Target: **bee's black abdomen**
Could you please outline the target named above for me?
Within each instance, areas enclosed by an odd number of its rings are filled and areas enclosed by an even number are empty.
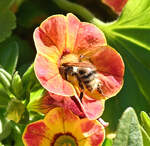
[[[88,80],[83,80],[83,83],[86,84],[87,84],[91,82],[91,80],[87,79]]]
[[[86,73],[86,71],[82,69],[80,69],[79,72],[80,75],[82,75]]]
[[[91,86],[87,84],[85,84],[86,88],[90,91],[94,90],[93,89],[92,86]]]
[[[100,84],[98,84],[97,89],[97,91],[101,94],[102,94],[101,87],[100,89]]]
[[[97,73],[94,71],[92,71],[88,73],[81,76],[81,79],[86,79],[91,77],[92,75],[93,77],[93,74]]]

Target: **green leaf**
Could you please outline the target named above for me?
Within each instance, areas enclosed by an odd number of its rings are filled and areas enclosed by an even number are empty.
[[[10,8],[10,7],[14,2],[14,0],[1,0],[0,3],[0,10],[3,11]]]
[[[6,40],[6,41],[0,44],[0,65],[4,66],[3,67],[8,73],[13,74],[15,70],[17,63],[18,58],[19,50],[18,46],[16,42],[10,40]]]
[[[3,86],[4,88],[9,89],[10,87],[10,82],[4,74],[0,72],[0,82]]]
[[[129,0],[124,9],[122,14],[116,21],[109,23],[105,23],[94,17],[95,16],[85,8],[79,5],[68,0],[53,0],[59,7],[69,12],[74,13],[88,21],[94,24],[103,31],[107,39],[107,43],[118,51],[122,56],[125,63],[125,80],[123,88],[117,96],[106,101],[106,108],[103,115],[106,120],[111,123],[109,127],[109,132],[114,131],[116,126],[117,120],[121,115],[121,114],[126,108],[130,106],[135,109],[137,113],[142,110],[149,111],[150,103],[150,93],[149,86],[150,80],[149,76],[150,72],[150,45],[149,41],[150,35],[150,0]]]
[[[141,117],[142,125],[145,130],[149,136],[150,138],[150,118],[143,110],[141,113]]]
[[[24,146],[24,145],[22,141],[22,133],[20,129],[17,125],[14,125],[11,135],[13,140],[15,141],[14,144],[15,142],[14,146]]]
[[[24,74],[22,78],[23,83],[26,88],[29,86],[29,81],[30,83],[32,78],[32,81],[35,77],[34,68],[34,64],[31,64],[31,65]]]
[[[25,1],[21,7],[20,8],[20,12],[17,18],[18,18],[18,21],[19,25],[20,25],[25,28],[28,28],[33,27],[33,26],[42,22],[42,20],[46,19],[48,17],[46,13],[44,12],[45,8],[44,10],[42,6],[37,0],[36,4],[34,1]],[[50,8],[49,10],[51,11]]]
[[[29,120],[29,113],[27,109],[25,107],[25,111],[23,113],[19,122],[21,124],[27,124]]]
[[[146,100],[150,103],[150,92],[149,88],[150,78],[149,79],[150,69],[149,61],[150,55],[150,45],[149,41],[150,35],[150,1],[148,0],[129,0],[125,8],[124,9],[122,14],[117,21],[109,25],[99,26],[104,32],[107,38],[109,44],[119,51],[123,57],[124,60],[126,64],[126,67],[131,71],[132,75],[135,79],[137,84],[140,91],[144,96]],[[133,87],[133,91],[134,93],[134,89]]]
[[[141,127],[141,130],[143,138],[143,145],[146,146],[150,146],[150,138],[144,129]]]
[[[35,51],[32,46],[31,46],[29,41],[21,38],[20,36],[14,35],[12,37],[11,35],[11,40],[16,41],[19,47],[19,55],[18,62],[18,66],[21,66],[25,64],[29,64],[28,65],[32,63],[35,57]],[[25,71],[24,69],[24,71],[23,74]],[[22,31],[21,33],[23,33]]]
[[[31,91],[33,87],[41,87],[41,86],[37,79],[35,75],[34,68],[34,64],[32,64],[27,70],[24,74],[22,78],[23,85],[26,91],[26,96],[29,97],[30,97],[30,91]]]
[[[112,139],[106,138],[105,139],[105,140],[102,146],[112,146],[113,142]]]
[[[141,135],[140,127],[136,114],[133,108],[128,108],[123,114],[119,122],[118,128],[117,129],[116,138],[114,140],[113,146],[143,146],[142,133]]]
[[[9,10],[9,8],[12,4],[14,0],[1,0],[0,3],[0,21],[1,19],[0,24],[0,42],[4,41],[5,39],[11,35],[12,28],[13,30],[16,26],[16,18],[14,14]]]
[[[110,125],[111,128],[113,125],[113,131],[115,126],[114,126],[117,121],[117,119],[121,113],[123,109],[127,107],[127,106],[131,106],[135,108],[136,112],[140,112],[142,110],[149,111],[150,103],[150,92],[149,88],[150,82],[150,76],[149,78],[150,72],[150,40],[149,42],[150,34],[150,0],[129,0],[125,7],[123,11],[121,16],[114,22],[110,24],[104,25],[106,24],[95,23],[99,28],[103,30],[106,36],[108,44],[117,50],[122,56],[125,63],[125,70],[126,68],[125,77],[125,81],[124,86],[121,92],[114,98],[106,103],[106,107],[109,107],[109,109],[106,108],[105,115],[104,115],[109,122],[114,124]]]
[[[0,66],[0,73],[4,74],[4,75],[11,83],[12,77],[7,71],[6,71],[2,68]]]
[[[0,88],[0,108],[6,108],[8,104],[8,103],[10,100],[10,98],[5,90],[6,89]]]
[[[23,99],[24,93],[25,91],[23,87],[22,81],[19,74],[17,73],[19,72],[15,72],[14,76],[13,77],[11,86],[13,94],[19,99]]]
[[[30,111],[40,112],[40,107],[41,101],[45,93],[45,92],[44,88],[41,88],[33,90],[32,91],[30,94],[30,101],[27,106],[27,109]]]
[[[0,116],[0,141],[1,141],[9,136],[11,132],[11,123],[5,119],[3,118],[5,117]]]
[[[1,143],[0,141],[0,146],[5,146]]]
[[[145,111],[149,111],[149,107],[150,107],[148,103],[144,97],[144,95],[140,92],[135,80],[132,75],[131,71],[126,67],[125,73],[124,84],[124,85],[121,91],[117,96],[113,97],[106,101],[104,113],[102,116],[103,118],[104,119],[110,123],[111,123],[108,127],[108,131],[111,132],[116,130],[116,125],[118,122],[118,120],[123,112],[128,106],[132,106],[135,109],[136,113],[140,113],[144,108]],[[139,117],[139,114],[138,115]]]

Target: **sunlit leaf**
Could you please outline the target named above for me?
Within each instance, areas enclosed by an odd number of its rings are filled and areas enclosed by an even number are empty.
[[[140,91],[149,102],[150,104],[150,92],[149,88],[150,78],[149,79],[150,69],[149,61],[150,55],[150,45],[149,41],[150,35],[150,1],[148,0],[129,0],[122,14],[118,20],[110,25],[106,26],[102,28],[104,31],[108,40],[108,43],[118,50],[122,55],[127,66],[131,72],[136,81]]]
[[[3,86],[4,88],[9,89],[10,87],[10,82],[4,74],[0,72],[0,82]]]
[[[104,114],[104,119],[112,124],[108,127],[110,131],[114,131],[117,123],[117,120],[125,108],[131,106],[135,108],[136,112],[140,112],[142,110],[149,111],[150,103],[150,93],[149,86],[150,80],[149,76],[150,72],[150,45],[149,41],[150,35],[150,0],[129,0],[124,9],[120,17],[115,21],[111,23],[106,24],[101,22],[97,19],[86,9],[81,6],[71,2],[67,0],[52,0],[60,7],[67,11],[77,14],[86,20],[93,23],[103,31],[106,36],[108,44],[117,50],[122,56],[125,63],[125,70],[126,68],[125,77],[125,81],[124,86],[120,93],[116,97],[109,99],[106,103]]]
[[[0,141],[0,146],[5,146],[1,143]]]
[[[11,83],[12,77],[6,70],[5,70],[1,67],[0,68],[0,73],[4,74],[4,75]]]
[[[123,88],[120,94],[116,98],[111,100],[106,103],[106,107],[109,107],[109,109],[106,108],[105,115],[103,115],[113,123],[110,127],[116,123],[117,123],[118,116],[122,113],[123,109],[129,106],[133,106],[138,113],[141,110],[149,111],[150,101],[150,92],[149,88],[150,84],[150,77],[149,79],[150,71],[150,45],[149,41],[150,35],[150,0],[129,0],[123,11],[122,15],[114,22],[108,25],[103,25],[99,26],[104,32],[106,36],[108,43],[113,47],[119,51],[123,58],[125,62],[126,69],[125,78],[125,83]]]
[[[149,146],[150,144],[150,138],[146,132],[143,128],[142,126],[141,129],[141,130],[143,138],[143,145],[145,146]]]
[[[132,106],[135,110],[138,114],[139,113],[144,109],[145,111],[149,111],[149,104],[146,100],[143,95],[140,91],[137,85],[135,80],[132,75],[131,71],[126,67],[125,73],[124,84],[124,85],[121,91],[117,96],[110,99],[106,101],[105,108],[103,116],[103,120],[104,119],[110,123],[111,123],[108,128],[107,130],[110,132],[115,131],[117,123],[118,123],[118,119],[119,119],[122,113],[128,106]],[[136,115],[139,116],[139,115],[140,114]]]
[[[119,122],[119,124],[117,130],[116,136],[113,143],[113,146],[143,146],[142,133],[141,135],[140,126],[135,112],[132,108],[128,108],[123,114]]]
[[[112,139],[106,138],[105,139],[105,140],[102,146],[112,146],[113,142]]]
[[[142,125],[145,130],[149,136],[150,138],[150,118],[143,110],[141,113],[141,117]]]

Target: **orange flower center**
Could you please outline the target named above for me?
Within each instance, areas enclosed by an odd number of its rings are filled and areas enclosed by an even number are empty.
[[[59,145],[64,146],[78,146],[78,144],[76,138],[70,133],[64,133],[66,134],[58,133],[60,134],[56,134],[54,137],[54,140],[51,144],[50,146],[61,146]]]
[[[74,54],[69,54],[62,56],[61,60],[60,65],[67,63],[78,63],[79,62],[79,58],[78,55]]]

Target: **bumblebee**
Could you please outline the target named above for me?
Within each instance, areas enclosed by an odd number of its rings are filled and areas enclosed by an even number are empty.
[[[69,81],[70,82],[74,85],[80,88],[81,92],[80,93],[80,99],[82,99],[84,91],[87,95],[91,96],[95,96],[93,98],[98,94],[102,94],[101,85],[102,85],[99,79],[98,78],[98,74],[96,70],[93,66],[92,64],[88,63],[79,62],[77,63],[65,63],[60,66],[60,72],[65,80]],[[97,94],[95,94],[96,93],[97,91]]]

